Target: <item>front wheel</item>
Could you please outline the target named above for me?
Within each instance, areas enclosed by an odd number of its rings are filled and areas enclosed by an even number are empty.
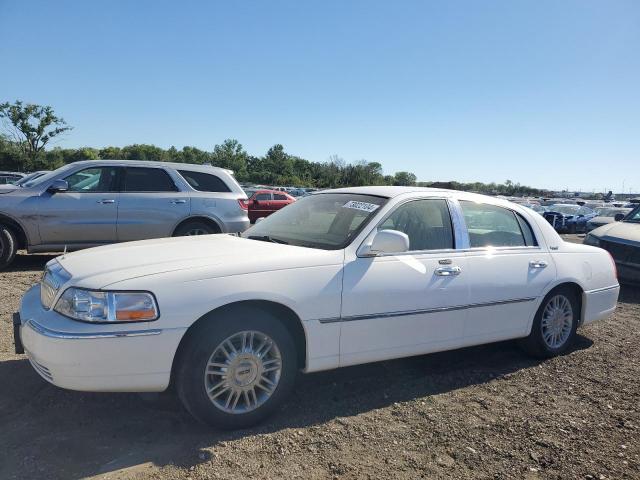
[[[554,290],[545,297],[535,317],[529,336],[522,340],[522,345],[526,351],[537,357],[547,358],[563,354],[570,348],[575,339],[580,313],[578,301],[574,292],[568,288],[561,287]]]
[[[274,316],[248,308],[235,315],[206,320],[191,333],[182,353],[176,379],[176,385],[179,397],[188,411],[201,422],[225,429],[245,428],[261,421],[275,411],[292,389],[297,371],[297,358],[295,344],[287,329]]]
[[[5,268],[10,265],[13,261],[17,252],[17,240],[12,230],[1,224],[0,225],[0,270]]]

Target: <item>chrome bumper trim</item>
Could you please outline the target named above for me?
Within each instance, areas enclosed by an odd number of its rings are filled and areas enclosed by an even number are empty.
[[[597,293],[610,290],[619,289],[620,287],[620,285],[616,285],[614,286],[601,288],[587,291],[585,291],[585,294],[588,294]]]
[[[329,323],[343,322],[397,317],[445,312],[452,311],[486,307],[517,303],[534,301],[538,297],[530,297],[526,298],[505,300],[447,307],[441,307],[429,309],[414,310],[390,312],[338,317],[318,319],[319,322],[324,324]]]
[[[133,337],[157,335],[162,333],[162,329],[131,330],[132,331],[115,331],[88,333],[72,333],[56,331],[43,326],[33,320],[27,320],[23,325],[29,326],[34,331],[48,338],[61,339],[95,339],[112,338]]]

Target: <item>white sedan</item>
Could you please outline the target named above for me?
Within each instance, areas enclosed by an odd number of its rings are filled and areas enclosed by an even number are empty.
[[[500,199],[454,191],[400,187],[363,187],[325,191],[308,196],[256,224],[241,236],[219,235],[142,241],[95,248],[58,257],[48,263],[42,281],[27,292],[14,319],[17,351],[24,350],[36,371],[49,382],[64,388],[89,391],[163,391],[173,385],[186,408],[200,421],[233,429],[250,425],[272,413],[292,389],[297,370],[309,372],[518,338],[527,351],[542,358],[562,354],[570,348],[578,327],[608,316],[615,310],[619,289],[614,262],[606,251],[590,246],[565,243],[543,217],[528,209]]]

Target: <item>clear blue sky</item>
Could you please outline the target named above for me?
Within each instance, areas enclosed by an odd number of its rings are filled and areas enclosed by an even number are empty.
[[[640,4],[639,0],[369,1],[324,0],[320,1],[56,1],[0,0],[0,101],[16,99],[50,105],[76,128],[58,145],[65,147],[152,143],[165,147],[191,145],[207,150],[227,138],[237,138],[251,154],[259,155],[278,142],[290,153],[321,162],[334,153],[349,161],[365,159],[382,163],[387,174],[403,169],[415,172],[420,180],[498,181],[511,180],[539,187],[592,190],[640,188]]]

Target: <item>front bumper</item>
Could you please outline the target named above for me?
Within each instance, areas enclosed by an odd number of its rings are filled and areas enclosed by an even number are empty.
[[[181,328],[151,328],[152,323],[138,324],[99,325],[74,321],[51,310],[45,310],[40,303],[40,288],[37,284],[29,290],[23,298],[19,314],[16,337],[21,343],[34,369],[47,381],[62,388],[86,391],[134,391],[139,392],[162,391],[167,388],[174,356],[185,329]]]

